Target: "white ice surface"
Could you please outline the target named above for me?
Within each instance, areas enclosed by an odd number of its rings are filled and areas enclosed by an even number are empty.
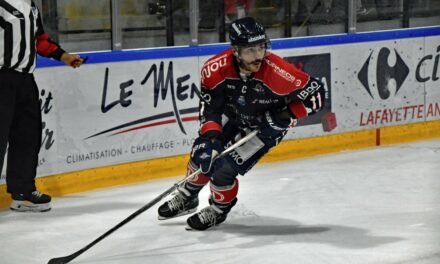
[[[157,221],[157,205],[142,214],[75,259],[71,263],[142,263],[175,264],[246,263],[253,264],[282,263],[311,264],[332,263],[440,264],[440,140],[427,141],[346,152],[306,159],[261,165],[256,167],[244,177],[240,177],[240,189],[237,203],[224,224],[204,232],[189,232],[184,230],[186,217],[165,221]],[[84,193],[53,199],[53,211],[46,213],[19,213],[0,209],[0,263],[46,263],[51,258],[69,255],[85,246],[163,192],[180,178],[171,178],[104,190]],[[201,208],[207,205],[208,191],[206,187],[201,194]]]

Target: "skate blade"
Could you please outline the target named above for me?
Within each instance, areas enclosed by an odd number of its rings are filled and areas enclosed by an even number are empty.
[[[23,201],[16,201],[14,199],[10,207],[11,210],[19,212],[46,212],[51,210],[51,208],[50,203],[40,204],[34,204],[29,202]]]
[[[192,228],[191,226],[187,225],[186,224],[185,229],[186,231],[193,232],[206,232],[211,231],[216,229],[216,226],[212,226],[206,229],[201,230],[201,229]]]
[[[187,224],[185,227],[185,230],[191,232],[202,232],[207,231],[207,229],[203,230],[198,229],[194,228]],[[209,229],[213,228],[212,226],[211,228],[207,228]]]
[[[194,229],[190,226],[188,224],[186,227],[185,225],[185,230],[188,231],[199,231],[201,230]]]
[[[175,218],[186,215],[196,212],[197,208],[193,208],[195,209],[188,210],[181,213],[175,216],[171,217],[164,217],[159,215],[158,218],[158,220],[167,220]]]

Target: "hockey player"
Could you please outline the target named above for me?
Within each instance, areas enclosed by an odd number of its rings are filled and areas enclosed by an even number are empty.
[[[190,229],[203,230],[219,224],[226,220],[228,214],[237,201],[237,195],[239,187],[237,176],[246,174],[270,149],[278,144],[285,135],[287,130],[297,119],[306,118],[323,108],[324,98],[324,88],[322,83],[269,51],[270,43],[263,26],[250,17],[235,20],[229,30],[231,45],[229,49],[211,58],[204,64],[201,74],[200,125],[199,137],[195,140],[187,168],[188,175],[200,168],[202,172],[179,187],[174,197],[160,206],[158,210],[159,220],[167,219],[195,212],[199,203],[198,193],[209,182],[211,194],[209,200],[210,205],[189,217],[187,223]],[[259,129],[258,135],[223,158],[212,161],[216,153],[220,153],[228,146],[254,129]]]

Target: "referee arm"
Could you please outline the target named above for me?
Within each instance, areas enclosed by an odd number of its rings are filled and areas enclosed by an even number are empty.
[[[37,53],[42,56],[52,58],[56,60],[64,62],[67,65],[73,68],[78,68],[83,64],[84,60],[83,58],[76,54],[72,54],[67,52],[60,47],[57,43],[50,39],[49,35],[45,32],[41,18],[40,12],[37,19],[37,32],[36,43]]]

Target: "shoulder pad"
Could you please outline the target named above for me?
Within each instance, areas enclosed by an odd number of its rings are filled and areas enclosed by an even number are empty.
[[[261,70],[256,74],[255,78],[260,80],[266,84],[273,92],[279,95],[287,95],[298,89],[302,88],[309,82],[310,76],[306,73],[300,70],[280,57],[272,53],[268,53],[264,60]]]
[[[234,70],[232,50],[231,48],[212,57],[206,61],[202,68],[201,73],[201,80],[202,86],[208,89],[213,89],[216,87],[227,78],[239,78],[235,70]]]

